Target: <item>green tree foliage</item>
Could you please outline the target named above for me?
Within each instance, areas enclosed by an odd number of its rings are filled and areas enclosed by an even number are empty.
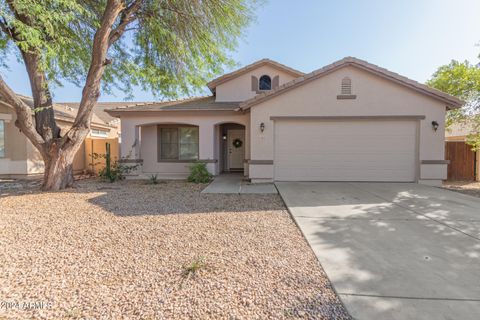
[[[467,61],[461,62],[453,60],[449,64],[439,67],[427,84],[432,87],[444,92],[455,96],[465,101],[465,106],[459,109],[449,111],[447,115],[447,126],[457,124],[466,127],[470,132],[467,138],[467,142],[472,146],[474,150],[480,150],[480,69],[479,65],[473,65]]]
[[[16,96],[0,74],[0,97],[14,108],[17,115],[16,125],[40,152],[45,164],[43,189],[62,189],[73,184],[73,158],[89,131],[93,110],[101,91],[108,92],[115,88],[122,90],[128,97],[132,94],[134,85],[163,97],[173,97],[190,94],[198,90],[208,80],[222,72],[224,67],[234,63],[229,57],[244,29],[252,19],[257,0],[26,0],[0,0],[0,59],[12,53],[26,66],[32,91],[33,108]],[[62,133],[55,122],[51,89],[68,80],[83,88],[81,101],[76,118],[71,128]]]
[[[179,95],[189,95],[213,77],[223,72],[224,67],[233,63],[228,54],[235,48],[242,31],[252,19],[254,6],[257,2],[253,0],[151,0],[137,1],[118,1],[123,3],[123,8],[115,21],[111,38],[112,45],[108,48],[108,66],[103,77],[102,86],[105,93],[115,87],[128,94],[132,94],[132,86],[138,85],[163,97],[175,97]],[[0,20],[5,26],[15,30],[15,38],[10,37],[8,30],[0,34],[0,52],[4,55],[13,51],[21,61],[23,51],[41,51],[41,69],[46,73],[49,83],[61,85],[64,80],[71,81],[80,86],[84,84],[91,63],[93,40],[95,33],[100,26],[108,1],[103,0],[18,0],[12,1],[0,0]],[[130,18],[126,18],[128,8],[138,3],[138,7]],[[26,15],[30,24],[20,17]]]

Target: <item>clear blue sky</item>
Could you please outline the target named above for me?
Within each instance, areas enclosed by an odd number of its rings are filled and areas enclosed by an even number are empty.
[[[452,59],[478,61],[480,37],[480,0],[345,0],[341,1],[311,0],[269,0],[257,11],[257,21],[248,29],[236,52],[231,55],[242,66],[262,58],[269,58],[305,72],[309,72],[347,56],[354,56],[371,62],[418,81],[423,82],[429,78],[438,66],[448,63]],[[17,92],[31,96],[24,67],[16,63],[15,59],[10,59],[11,71],[5,74],[7,82]],[[66,83],[64,88],[54,88],[55,101],[79,101],[82,89]],[[136,101],[155,100],[150,93],[136,90],[134,96]],[[114,95],[102,95],[100,101],[122,101],[125,97],[119,92]]]

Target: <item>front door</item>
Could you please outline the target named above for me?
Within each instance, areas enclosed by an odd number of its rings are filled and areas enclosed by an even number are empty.
[[[243,170],[243,166],[245,151],[245,130],[228,130],[227,134],[228,138],[227,153],[228,151],[228,170],[231,171],[239,170]]]

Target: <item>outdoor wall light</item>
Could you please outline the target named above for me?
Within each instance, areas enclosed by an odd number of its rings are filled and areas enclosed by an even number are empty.
[[[436,131],[437,131],[438,127],[439,127],[439,123],[437,121],[433,121],[431,122],[433,130]]]
[[[265,129],[265,124],[262,122],[260,125],[260,131],[263,133]]]
[[[223,134],[222,138],[223,140],[227,140],[227,135],[225,134]]]

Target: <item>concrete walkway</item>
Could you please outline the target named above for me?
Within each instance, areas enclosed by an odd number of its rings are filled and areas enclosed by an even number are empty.
[[[418,319],[439,320],[456,319],[469,320],[480,319],[480,199],[446,190],[416,184],[396,183],[283,183],[275,184],[294,218],[310,244],[344,304],[355,319]]]
[[[204,193],[215,193],[238,194],[276,194],[277,191],[273,183],[257,184],[252,184],[245,180],[245,177],[240,173],[231,173],[227,174],[223,174],[216,176],[212,182],[201,192]]]

